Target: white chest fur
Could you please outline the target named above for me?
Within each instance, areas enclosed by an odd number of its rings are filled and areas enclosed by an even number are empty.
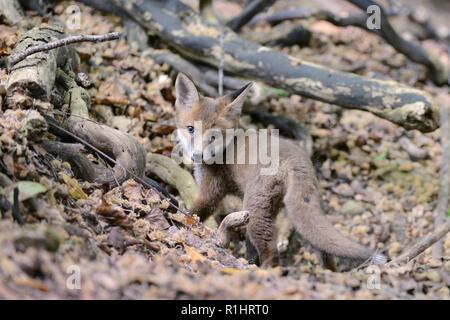
[[[194,167],[194,177],[197,184],[198,185],[202,184],[201,183],[202,177],[201,165],[199,164],[195,164]]]

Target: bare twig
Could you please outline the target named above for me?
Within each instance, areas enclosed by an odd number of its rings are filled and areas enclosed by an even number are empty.
[[[412,159],[424,159],[428,157],[429,155],[426,149],[420,148],[413,143],[408,137],[404,136],[398,140],[398,141],[401,148],[405,150]]]
[[[52,42],[33,46],[20,53],[9,58],[9,63],[11,66],[21,61],[30,55],[34,54],[38,52],[47,51],[74,43],[83,42],[101,42],[115,40],[120,38],[120,32],[113,32],[102,35],[81,35],[71,36]]]
[[[450,230],[450,219],[447,219],[447,222],[439,227],[436,231],[428,235],[422,239],[403,254],[391,262],[390,261],[389,265],[396,264],[401,264],[409,262],[445,236]]]
[[[247,7],[246,6],[243,10],[239,15],[228,21],[227,26],[231,28],[232,30],[237,31],[250,21],[255,15],[269,7],[277,0],[256,0],[251,2]]]
[[[440,108],[440,120],[441,124],[440,128],[441,132],[441,143],[442,155],[440,172],[439,191],[437,203],[435,210],[435,229],[438,230],[445,222],[447,215],[449,203],[450,187],[450,100],[446,95],[442,94],[439,98]],[[436,258],[441,258],[443,250],[442,242],[441,240],[436,242],[433,248],[433,256]]]

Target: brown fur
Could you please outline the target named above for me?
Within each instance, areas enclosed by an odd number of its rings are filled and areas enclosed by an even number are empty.
[[[277,252],[275,244],[275,219],[282,206],[285,206],[289,216],[300,235],[323,253],[322,257],[325,264],[332,267],[333,263],[330,254],[361,261],[371,258],[372,251],[343,236],[327,219],[322,213],[318,183],[310,159],[303,149],[291,141],[280,138],[279,159],[280,157],[279,169],[275,175],[260,175],[261,164],[200,164],[196,170],[201,170],[200,189],[200,195],[191,211],[204,220],[213,213],[224,196],[231,193],[243,196],[243,209],[249,211],[250,219],[247,227],[248,249],[249,253],[253,244],[262,266],[272,266],[277,264]],[[249,85],[224,98],[212,99],[200,96],[191,81],[181,73],[177,79],[176,119],[178,128],[185,128],[195,121],[202,121],[204,129],[215,128],[236,128],[244,97],[248,93]],[[235,155],[241,152],[248,153],[247,144],[236,146]]]

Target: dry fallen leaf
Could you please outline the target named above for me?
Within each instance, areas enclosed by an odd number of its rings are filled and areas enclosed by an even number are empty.
[[[69,186],[69,194],[74,198],[78,200],[81,199],[88,199],[88,197],[79,184],[76,180],[70,177],[66,174],[62,172],[59,173],[60,178],[64,181],[65,184]]]
[[[192,262],[200,262],[205,260],[205,257],[194,248],[186,244],[183,244],[186,252]]]

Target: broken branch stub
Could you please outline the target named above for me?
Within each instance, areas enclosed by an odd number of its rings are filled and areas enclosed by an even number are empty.
[[[423,132],[434,131],[439,125],[437,108],[431,96],[424,92],[393,81],[385,81],[367,78],[353,74],[334,70],[287,55],[281,52],[244,39],[229,29],[222,30],[220,26],[208,22],[184,4],[177,0],[163,1],[150,0],[136,1],[112,0],[116,7],[125,12],[149,32],[156,34],[184,56],[218,67],[222,56],[220,41],[221,31],[224,35],[223,50],[225,71],[261,81],[299,95],[348,108],[367,111],[409,129],[417,129]]]
[[[229,245],[231,237],[231,233],[233,229],[239,227],[243,226],[247,224],[249,220],[249,211],[236,211],[238,212],[233,212],[229,214],[224,218],[219,227],[217,232],[218,236],[218,245],[225,248]]]
[[[94,146],[106,154],[112,154],[116,162],[115,166],[110,170],[111,174],[107,174],[104,170],[100,171],[94,171],[95,175],[87,180],[96,182],[114,184],[116,181],[120,183],[131,177],[129,172],[139,177],[144,176],[145,164],[145,154],[142,146],[131,135],[122,132],[110,127],[89,120],[88,107],[89,109],[89,97],[86,91],[80,87],[74,87],[69,89],[66,95],[66,102],[70,103],[71,116],[66,120],[65,125],[67,130]]]
[[[59,67],[77,72],[79,65],[79,59],[74,49],[70,46],[63,46],[53,50],[38,52],[15,64],[9,66],[9,75],[6,87],[8,101],[14,101],[12,98],[15,93],[19,93],[37,98],[45,101],[49,101],[51,92],[55,83],[55,77],[57,68]],[[43,25],[32,29],[23,34],[11,53],[11,57],[17,55],[24,51],[29,47],[49,42],[58,40],[65,36],[65,31],[63,27],[56,25]]]

